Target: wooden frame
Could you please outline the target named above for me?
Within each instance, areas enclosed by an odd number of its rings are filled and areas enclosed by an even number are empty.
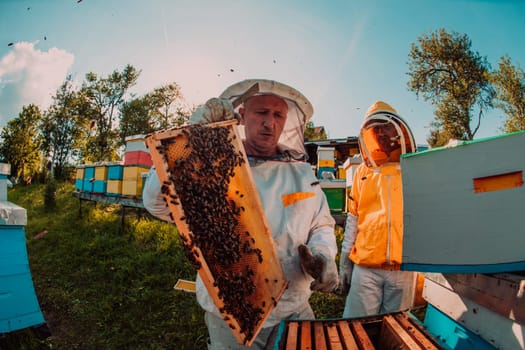
[[[245,151],[236,127],[236,120],[197,126],[190,125],[155,133],[147,136],[145,141],[150,153],[161,184],[163,194],[186,250],[187,257],[195,266],[210,295],[239,344],[250,346],[287,286],[287,282],[273,240],[251,173]],[[238,222],[235,227],[235,240],[240,239],[240,259],[232,264],[223,265],[215,255],[216,251],[201,247],[196,244],[199,232],[193,232],[191,224],[186,216],[189,212],[188,202],[182,203],[180,192],[190,184],[181,184],[178,175],[184,162],[193,150],[189,140],[203,136],[197,134],[197,127],[202,128],[227,128],[229,137],[223,141],[231,144],[236,152],[242,157],[243,161],[235,166],[232,177],[228,179],[226,198],[238,215]],[[227,293],[237,292],[242,288],[251,290],[241,302],[246,301],[247,310],[234,314]],[[209,209],[211,198],[202,195],[202,198],[194,198],[201,206]],[[236,283],[220,284],[222,279],[233,274],[238,277]],[[221,177],[216,174],[205,180],[211,182],[218,181],[215,177]],[[199,220],[217,220],[213,217],[200,217]],[[250,288],[243,282],[249,279]],[[195,169],[199,168],[199,164],[194,164]],[[207,129],[198,129],[201,133]],[[246,317],[252,317],[247,322]]]
[[[278,340],[278,349],[289,350],[307,349],[328,350],[364,350],[387,349],[434,350],[443,349],[416,321],[405,312],[398,312],[390,314],[350,319],[306,320],[286,320],[281,322]]]

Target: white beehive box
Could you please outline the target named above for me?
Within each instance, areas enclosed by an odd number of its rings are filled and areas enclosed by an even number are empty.
[[[10,164],[4,163],[0,163],[0,201],[7,201],[8,185],[9,187],[10,181],[8,177],[10,174],[11,170],[10,168]]]
[[[351,157],[347,158],[343,165],[344,170],[345,168],[346,176],[345,175],[346,182],[346,187],[351,187],[353,183],[353,179],[358,167],[362,162],[362,158],[360,154],[358,154]]]
[[[469,142],[461,142],[454,147],[446,147],[405,156],[401,160],[403,177],[404,219],[403,259],[402,269],[431,272],[456,273],[493,273],[525,270],[525,227],[523,223],[525,196],[523,181],[525,169],[525,131]]]

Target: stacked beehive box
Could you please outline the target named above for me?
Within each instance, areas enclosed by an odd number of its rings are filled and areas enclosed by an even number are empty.
[[[80,165],[76,166],[75,188],[75,192],[76,191],[82,192],[84,188],[84,175],[85,169],[84,165]]]
[[[108,165],[107,172],[107,186],[106,195],[111,196],[122,196],[123,170],[123,165],[121,162],[117,162]]]
[[[318,162],[317,167],[317,177],[322,180],[326,176],[332,176],[332,178],[336,178],[335,171],[335,147],[319,147],[317,151]]]
[[[249,346],[253,341],[284,291],[287,284],[251,174],[241,142],[233,121],[203,126],[187,126],[150,135],[146,140],[158,175],[162,185],[162,190],[173,219],[179,231],[188,259],[197,270],[214,302],[239,343]]]
[[[142,197],[143,179],[143,174],[147,173],[152,165],[152,160],[148,148],[146,147],[144,135],[135,135],[126,138],[126,150],[124,156],[124,163],[122,189],[122,195],[129,197]]]
[[[83,165],[83,170],[82,191],[88,193],[93,193],[94,191],[95,171],[95,167],[94,165],[86,164],[87,165]]]
[[[129,197],[141,197],[142,195],[143,184],[142,175],[148,172],[150,168],[137,165],[124,165],[123,171],[122,190],[122,196]]]
[[[145,135],[134,135],[125,138],[126,146],[124,157],[124,165],[141,165],[148,168],[152,166],[152,161],[150,153],[145,144]]]
[[[102,162],[100,163],[96,163],[95,165],[94,176],[93,189],[93,193],[100,194],[104,194],[106,193],[107,185],[107,174],[108,170],[107,163]]]
[[[29,265],[24,227],[27,223],[27,214],[25,209],[2,198],[0,202],[0,334],[14,331],[33,326],[41,325],[45,323],[35,292]],[[8,164],[0,164],[0,178],[6,178],[10,173],[10,168]],[[0,180],[0,186],[7,186],[6,182]],[[3,188],[0,193],[6,193],[6,188]]]

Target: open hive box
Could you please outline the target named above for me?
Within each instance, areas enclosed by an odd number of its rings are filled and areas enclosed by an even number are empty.
[[[214,302],[239,343],[249,347],[284,291],[287,284],[250,170],[241,140],[235,127],[237,121],[226,121],[204,125],[191,125],[159,132],[148,136],[146,141],[161,184],[161,190],[180,234],[187,258],[197,270]]]
[[[405,312],[398,312],[390,314],[360,318],[348,319],[313,320],[281,320],[277,342],[278,349],[287,350],[311,349],[322,350],[395,350],[399,349],[414,350],[435,350],[444,349],[423,328],[416,320]]]

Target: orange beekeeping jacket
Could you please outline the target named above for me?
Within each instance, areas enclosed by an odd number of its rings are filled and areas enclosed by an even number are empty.
[[[403,209],[401,172],[399,163],[388,163],[378,168],[371,169],[362,162],[356,171],[350,195],[349,206],[349,213],[357,217],[357,235],[349,257],[355,264],[370,267],[389,269],[399,269],[402,257],[403,221]]]

